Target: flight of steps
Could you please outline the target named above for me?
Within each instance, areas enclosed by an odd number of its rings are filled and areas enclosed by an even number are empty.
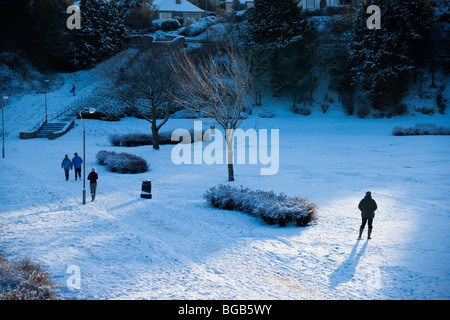
[[[54,133],[62,130],[66,125],[66,123],[62,122],[56,122],[54,123],[47,123],[42,126],[39,130],[36,135],[36,138],[49,138],[50,133]]]

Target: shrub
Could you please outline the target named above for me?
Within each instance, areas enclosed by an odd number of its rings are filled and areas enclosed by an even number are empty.
[[[426,115],[430,115],[434,114],[434,109],[432,108],[424,107],[420,109],[420,111],[421,113]]]
[[[56,299],[56,285],[50,278],[48,272],[44,270],[40,263],[26,259],[16,262],[11,262],[5,259],[2,253],[0,253],[0,300],[51,300]]]
[[[151,134],[133,133],[129,134],[120,135],[118,134],[113,134],[109,136],[110,143],[114,146],[120,146],[131,147],[147,145],[153,145],[153,138]],[[171,141],[172,132],[159,132],[159,145],[170,144],[178,144],[180,141]],[[194,130],[190,129],[190,134],[193,141],[194,135]],[[202,137],[206,134],[202,131]],[[211,137],[206,137],[207,141]]]
[[[305,107],[298,107],[294,106],[294,113],[297,114],[304,115],[306,116],[311,114],[311,110],[309,108]]]
[[[261,218],[266,224],[273,224],[278,223],[281,227],[290,222],[294,222],[298,226],[307,226],[315,219],[316,211],[316,205],[305,198],[295,197],[288,197],[282,193],[278,195],[271,191],[268,192],[259,190],[255,191],[250,190],[241,186],[240,188],[226,185],[219,185],[206,191],[204,197],[212,206],[223,209],[240,211]]]
[[[164,31],[171,31],[179,29],[181,26],[179,21],[175,19],[167,19],[169,20],[164,20],[161,24],[161,29]]]
[[[324,103],[320,105],[322,106],[321,107],[323,114],[325,114],[329,108],[330,107],[329,104]]]
[[[393,131],[393,135],[398,136],[404,136],[425,135],[450,135],[450,128],[446,128],[441,126],[442,127],[431,128],[427,128],[407,127],[409,128],[394,127]]]
[[[97,153],[96,157],[99,164],[106,166],[108,170],[112,172],[125,173],[132,173],[132,174],[145,172],[148,171],[148,163],[141,157],[123,152],[121,153],[112,152],[104,150],[102,150]]]
[[[355,103],[354,98],[354,93],[351,91],[347,91],[342,94],[341,103],[347,115],[353,115],[354,113],[354,107]]]
[[[408,108],[406,104],[404,103],[400,103],[396,105],[395,105],[394,109],[394,113],[397,115],[401,115],[406,113]]]
[[[369,102],[367,98],[365,96],[361,95],[359,95],[356,100],[355,111],[356,115],[360,118],[364,118],[368,116],[369,115],[371,111],[371,107]]]
[[[199,21],[195,23],[191,24],[180,31],[180,35],[187,36],[189,37],[196,36],[202,33],[209,27],[217,22],[216,18],[212,16],[208,16],[208,17],[203,18]]]

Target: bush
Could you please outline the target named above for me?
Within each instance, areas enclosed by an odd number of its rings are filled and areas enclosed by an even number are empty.
[[[322,106],[321,107],[323,114],[325,114],[329,108],[330,107],[329,104],[324,103],[320,105]]]
[[[141,157],[123,152],[121,153],[112,152],[104,150],[102,150],[97,153],[96,158],[100,165],[105,165],[109,171],[113,172],[124,173],[132,173],[132,174],[145,172],[148,171],[148,163]]]
[[[404,103],[400,103],[396,105],[395,105],[394,109],[394,113],[397,115],[401,115],[406,113],[408,108],[406,104]]]
[[[424,128],[410,127],[408,128],[394,127],[393,131],[393,135],[396,136],[404,136],[425,135],[450,135],[450,128],[441,127],[431,128]]]
[[[304,115],[306,116],[311,114],[311,110],[307,107],[300,107],[294,106],[294,113],[297,114]]]
[[[433,108],[423,107],[424,108],[420,108],[420,112],[423,114],[428,115],[432,115],[434,114],[434,110]]]
[[[113,134],[109,136],[110,143],[114,146],[120,146],[131,147],[147,145],[153,145],[153,137],[151,134],[131,133],[129,134],[120,135],[118,134]],[[171,141],[172,132],[159,132],[159,145],[170,144],[178,144],[180,141]],[[194,130],[190,129],[190,134],[193,141],[194,135]],[[202,137],[206,134],[202,131]],[[209,137],[205,138],[209,141]]]
[[[219,208],[229,210],[235,210],[247,213],[260,218],[267,224],[273,224],[278,223],[281,227],[290,222],[294,222],[298,226],[307,226],[315,219],[316,213],[316,205],[305,198],[293,197],[288,197],[282,193],[277,195],[272,191],[269,192],[260,190],[252,191],[247,188],[239,187],[241,188],[225,185],[220,185],[210,189],[204,194],[204,198],[213,206]]]
[[[354,104],[355,106],[354,97],[354,93],[351,91],[347,91],[342,94],[341,103],[347,115],[353,115],[354,113]]]
[[[56,299],[56,284],[50,279],[49,274],[38,262],[34,262],[27,259],[13,263],[6,260],[3,254],[0,252],[0,300],[51,300]]]
[[[169,20],[164,20],[161,24],[161,29],[164,31],[171,31],[179,29],[181,26],[179,21],[175,19],[167,19]]]
[[[202,33],[209,27],[217,22],[217,21],[216,17],[210,16],[203,18],[198,22],[192,24],[186,27],[183,30],[179,31],[180,35],[191,37],[196,36]]]
[[[370,104],[368,100],[365,96],[361,95],[359,95],[356,100],[355,111],[355,112],[358,117],[363,119],[364,118],[368,116],[371,112],[371,108]]]

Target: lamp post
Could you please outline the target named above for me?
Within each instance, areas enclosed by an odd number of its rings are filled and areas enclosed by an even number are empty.
[[[83,189],[82,194],[83,204],[86,204],[86,188],[85,183],[86,185],[85,178],[85,165],[86,161],[85,150],[85,126],[84,121],[82,116],[82,112],[87,111],[90,113],[94,113],[96,111],[94,108],[90,108],[88,109],[84,109],[79,112],[80,117],[82,121],[83,127]]]
[[[2,158],[5,158],[5,138],[4,121],[4,112],[5,102],[8,98],[8,96],[3,96],[2,103]]]

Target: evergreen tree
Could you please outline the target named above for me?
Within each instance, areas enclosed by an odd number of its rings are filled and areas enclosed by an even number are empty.
[[[119,16],[116,3],[113,0],[108,2],[92,0],[81,0],[80,4],[81,16],[81,29],[76,31],[71,45],[71,49],[73,56],[71,60],[74,68],[82,68],[91,67],[106,58],[118,51],[122,46],[125,39],[125,29]]]
[[[145,29],[150,27],[151,23],[151,16],[153,15],[152,4],[153,0],[117,0],[117,5],[119,16],[124,22],[124,24],[128,27],[139,29]]]
[[[249,45],[256,50],[260,50],[266,53],[268,57],[268,67],[270,75],[272,90],[275,95],[279,94],[281,89],[288,87],[295,91],[297,89],[299,80],[309,71],[312,66],[310,57],[314,54],[314,28],[305,15],[299,6],[299,0],[255,0],[255,6],[249,13]]]
[[[414,70],[422,67],[425,61],[426,51],[423,47],[427,40],[426,35],[429,29],[432,14],[427,0],[410,0],[406,1],[392,0],[366,0],[361,5],[354,20],[350,53],[352,61],[355,83],[359,83],[375,109],[387,108],[395,106],[401,101]],[[366,25],[367,17],[366,8],[371,4],[378,5],[382,10],[381,29],[368,29]]]
[[[243,6],[241,4],[240,0],[233,0],[232,5],[232,10],[234,11],[238,11],[242,10]]]

